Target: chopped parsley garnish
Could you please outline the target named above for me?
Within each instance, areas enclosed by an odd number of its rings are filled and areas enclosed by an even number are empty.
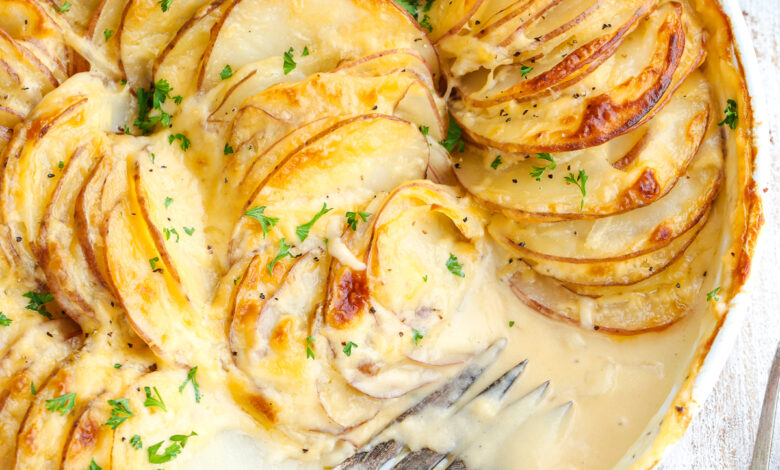
[[[727,102],[727,106],[725,110],[724,109],[725,116],[723,120],[717,124],[721,126],[725,124],[729,126],[732,130],[736,129],[738,121],[738,116],[737,105],[736,101],[729,99]]]
[[[147,448],[148,459],[151,464],[159,464],[168,463],[181,453],[182,449],[178,443],[174,443],[167,447],[161,455],[157,453],[164,441],[161,441]]]
[[[90,464],[87,469],[88,470],[102,470],[102,468],[94,461],[94,457],[93,460],[92,458]]]
[[[459,152],[463,152],[466,143],[461,139],[463,130],[450,114],[449,127],[446,138],[440,143],[451,153],[457,148]]]
[[[427,283],[428,279],[428,275],[427,274],[423,276],[423,281]]]
[[[151,86],[149,90],[139,88],[137,92],[138,116],[133,125],[140,129],[146,135],[152,132],[157,124],[167,127],[171,126],[171,115],[162,110],[162,105],[168,98],[173,99],[176,103],[180,103],[182,99],[180,96],[171,97],[170,94],[173,89],[166,79],[160,79]],[[155,110],[160,113],[153,116],[150,113]]]
[[[58,168],[60,169],[64,168],[64,162],[60,160],[58,163]]]
[[[188,236],[192,236],[195,230],[195,228],[193,227],[188,227],[184,226],[183,229]]]
[[[532,166],[532,169],[529,174],[533,178],[537,181],[541,181],[541,178],[545,170],[549,170],[551,171],[556,168],[556,164],[552,156],[548,153],[537,153],[536,156],[540,159],[545,160],[550,162],[549,165],[542,167]]]
[[[0,326],[9,326],[13,320],[5,315],[3,312],[0,312]]]
[[[166,196],[166,197],[164,202],[165,208],[167,208],[175,201],[170,197]]]
[[[314,342],[314,337],[310,336],[306,338],[306,355],[308,359],[315,359],[315,354],[312,346]]]
[[[161,8],[162,12],[166,12],[170,9],[172,2],[172,0],[159,0],[158,4],[162,7]]]
[[[352,349],[358,347],[358,345],[351,341],[350,341],[344,346],[343,350],[344,354],[348,357],[352,356],[351,355]]]
[[[302,243],[308,236],[310,230],[317,221],[321,217],[332,210],[326,207],[328,206],[324,202],[322,209],[307,223],[296,227],[296,234]]]
[[[185,448],[189,438],[197,435],[196,431],[192,431],[189,435],[174,435],[170,437],[170,440],[175,442],[180,443],[181,447]]]
[[[419,17],[421,0],[395,0],[396,3],[407,11],[414,19],[418,21],[420,26],[429,32],[433,32],[433,27],[430,22],[430,18],[427,14],[423,15],[422,21]],[[434,0],[425,0],[424,6],[422,8],[423,13],[429,12]]]
[[[55,412],[59,412],[63,416],[65,415],[75,407],[75,403],[76,393],[69,393],[50,400],[46,400],[46,404],[45,406],[48,411]]]
[[[180,147],[183,151],[187,151],[191,144],[190,140],[184,135],[180,133],[176,133],[178,134],[173,134],[168,137],[169,144],[173,144],[174,140],[180,140]]]
[[[501,155],[498,155],[493,161],[490,165],[492,169],[496,170],[503,162],[501,158]]]
[[[358,216],[363,222],[367,221],[368,217],[372,215],[371,213],[363,211],[356,212],[346,212],[347,223],[351,229],[351,230],[356,231],[358,222]]]
[[[308,46],[305,46],[303,51],[301,55],[303,57],[309,56],[310,54],[310,50],[309,52]]]
[[[280,247],[278,252],[274,259],[270,261],[267,265],[267,267],[269,274],[273,275],[273,270],[276,263],[286,257],[293,258],[293,255],[288,250],[292,247],[286,243],[284,237],[280,241]]]
[[[114,366],[115,369],[120,369],[122,368],[122,364],[118,363],[115,363]]]
[[[586,190],[586,184],[588,177],[584,170],[579,170],[576,179],[572,173],[565,177],[566,181],[575,185],[579,188],[582,195],[580,210],[584,209],[584,201],[587,193]]]
[[[140,436],[141,435],[133,435],[130,440],[130,444],[134,449],[139,450],[143,447],[142,440]]]
[[[231,66],[228,64],[226,64],[222,71],[220,73],[220,79],[225,80],[231,77],[232,77],[233,73]]]
[[[283,60],[283,70],[285,75],[289,74],[289,73],[295,69],[297,65],[293,57],[294,50],[291,46],[288,51],[284,53]]]
[[[49,319],[53,317],[47,310],[44,304],[52,302],[54,298],[52,294],[47,292],[45,293],[38,293],[30,291],[22,295],[30,300],[24,308],[38,312],[41,315]]]
[[[416,18],[419,6],[417,0],[395,0],[396,3],[402,7],[411,15]]]
[[[69,12],[72,5],[68,2],[66,1],[60,6],[55,6],[56,10],[62,13]]]
[[[224,149],[223,150],[223,154],[225,155],[229,155],[234,153],[234,149],[228,144],[230,143],[225,143]]]
[[[509,321],[509,327],[513,327],[515,325],[515,321]]]
[[[429,133],[429,126],[426,126],[420,125],[419,128],[420,131],[423,135],[427,137]]]
[[[176,239],[175,242],[178,243],[180,238],[178,233],[176,229],[174,228],[169,229],[164,227],[163,231],[167,241],[168,240],[169,240],[171,235],[175,235]]]
[[[128,419],[134,416],[129,407],[129,401],[125,398],[120,398],[122,399],[108,400],[108,404],[112,406],[111,415],[107,422],[104,425],[109,427],[114,430]]]
[[[433,26],[430,21],[430,17],[426,14],[426,16],[425,14],[420,22],[419,20],[419,25],[424,29],[430,33],[433,31]]]
[[[278,223],[279,219],[275,217],[270,217],[263,215],[266,208],[265,206],[255,206],[249,210],[244,213],[244,216],[252,218],[256,220],[261,224],[261,228],[263,232],[263,238],[265,238],[270,228]]]
[[[37,395],[37,391],[35,385],[33,384],[35,383],[31,381],[30,386],[30,390],[32,395]]]
[[[157,407],[167,412],[167,409],[161,396],[157,388],[153,386],[154,393],[156,397],[152,395],[152,389],[146,385],[144,388],[146,398],[144,402],[144,406],[148,408],[153,407]]]
[[[712,291],[708,293],[707,294],[707,301],[711,301],[713,300],[717,302],[720,301],[719,295],[718,295],[721,289],[719,286]]]
[[[412,330],[413,334],[413,341],[416,347],[418,345],[420,340],[422,340],[424,336],[422,333],[415,329]]]
[[[110,41],[109,40],[113,35],[113,31],[108,29],[105,29],[103,33],[104,37],[106,42]]]
[[[179,388],[181,394],[188,383],[191,383],[194,391],[196,403],[200,403],[202,396],[200,392],[199,386],[196,379],[196,375],[198,366],[191,368],[188,372],[186,380],[182,384]]]
[[[463,278],[465,277],[465,273],[463,271],[463,264],[458,262],[458,258],[453,254],[451,253],[446,263],[447,269],[454,275]]]
[[[529,73],[533,70],[533,67],[527,66],[529,65],[522,64],[521,66],[520,73],[523,78],[526,78]]]
[[[150,266],[153,272],[157,270],[158,269],[156,265],[160,260],[159,257],[155,257],[149,259]]]

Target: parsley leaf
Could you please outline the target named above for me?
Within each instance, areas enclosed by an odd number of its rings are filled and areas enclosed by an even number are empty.
[[[429,126],[426,126],[420,125],[419,128],[420,131],[423,135],[427,137],[429,133]]]
[[[130,444],[134,449],[139,450],[143,447],[142,441],[140,435],[136,435],[138,434],[132,436],[130,440]]]
[[[265,238],[270,228],[274,226],[278,223],[279,219],[274,217],[270,217],[263,215],[266,208],[265,206],[255,206],[249,210],[244,213],[244,217],[245,216],[252,218],[256,220],[261,224],[261,228],[263,232],[263,238]]]
[[[110,417],[104,425],[109,427],[114,430],[129,418],[134,416],[129,407],[129,401],[125,397],[120,399],[108,400],[108,403],[112,408]]]
[[[536,156],[540,159],[545,160],[550,162],[550,164],[546,166],[542,167],[532,166],[531,172],[529,173],[531,177],[536,179],[536,181],[541,181],[541,178],[545,170],[553,170],[557,167],[552,156],[548,153],[537,153]]]
[[[423,339],[424,335],[422,333],[415,329],[412,330],[413,334],[413,341],[415,345],[415,346],[419,345],[419,341]]]
[[[182,449],[178,443],[174,443],[167,447],[161,455],[157,453],[164,441],[161,441],[147,448],[148,459],[150,463],[157,464],[168,463],[181,453]]]
[[[515,325],[515,321],[509,321],[509,327],[513,327]]]
[[[584,170],[579,170],[576,180],[572,173],[565,177],[566,181],[575,185],[580,189],[582,195],[581,204],[581,211],[584,206],[584,201],[587,193],[586,190],[586,184],[588,177]]]
[[[181,103],[182,96],[171,97],[170,93],[173,89],[165,79],[160,79],[151,86],[149,90],[142,88],[137,89],[138,116],[133,125],[142,130],[143,134],[147,135],[152,132],[157,124],[167,127],[171,126],[171,115],[162,110],[162,105],[167,99],[172,98],[177,104]],[[151,111],[158,110],[159,114],[152,116]]]
[[[175,201],[170,197],[166,196],[166,197],[164,202],[165,208],[167,208]]]
[[[220,79],[225,80],[231,77],[232,77],[233,73],[231,66],[227,64],[220,73]]]
[[[196,379],[196,375],[198,366],[191,368],[188,372],[186,380],[182,384],[179,388],[180,394],[188,383],[192,383],[194,391],[196,403],[200,403],[202,396],[200,392],[199,386]]]
[[[372,215],[371,213],[363,211],[356,212],[347,212],[345,213],[349,227],[354,231],[356,231],[358,222],[358,216],[363,222],[367,221],[368,217]]]
[[[533,70],[533,67],[527,66],[529,65],[522,64],[521,66],[520,73],[523,78],[526,78],[529,73]]]
[[[280,241],[280,248],[277,254],[273,260],[267,264],[267,267],[269,274],[273,275],[273,269],[277,262],[278,262],[284,258],[287,257],[293,258],[293,255],[288,250],[292,247],[286,243],[284,237]]]
[[[36,388],[34,384],[35,383],[31,381],[30,386],[31,394],[33,395],[37,395],[37,391]]]
[[[188,227],[184,226],[183,229],[188,236],[192,236],[195,230],[195,228],[193,227]]]
[[[58,167],[59,169],[63,169],[64,167],[64,162],[60,160],[58,163]]]
[[[167,412],[167,409],[162,398],[157,388],[153,386],[154,393],[156,394],[156,398],[152,396],[152,389],[146,385],[144,388],[146,398],[144,402],[144,406],[148,408],[153,407],[157,407]]]
[[[3,312],[0,312],[0,326],[9,326],[13,320],[5,315]]]
[[[307,223],[296,227],[296,234],[302,243],[307,238],[310,230],[317,221],[321,217],[332,210],[326,207],[328,206],[324,202],[322,209]]]
[[[120,369],[122,368],[122,364],[118,363],[115,363],[114,366],[115,369]]]
[[[75,403],[76,393],[69,393],[46,401],[45,407],[48,411],[55,412],[59,412],[63,416],[65,415],[75,407]]]
[[[164,227],[163,231],[167,241],[168,240],[169,240],[172,234],[176,236],[176,243],[178,243],[180,238],[178,233],[176,229],[174,228],[169,229]]]
[[[725,110],[724,109],[725,116],[723,120],[717,124],[721,126],[725,124],[729,126],[732,130],[736,129],[738,121],[738,116],[737,105],[736,101],[729,99],[727,102],[727,106]]]
[[[503,162],[501,158],[501,155],[498,155],[493,161],[490,165],[492,169],[496,170]]]
[[[108,29],[105,29],[103,33],[104,35],[105,41],[108,42],[109,40],[113,35],[113,31]]]
[[[458,262],[458,258],[454,254],[450,253],[450,255],[446,263],[446,266],[449,271],[456,276],[463,278],[465,277],[465,273],[463,271],[463,264]]]
[[[184,135],[180,133],[176,133],[178,134],[169,135],[168,140],[170,145],[176,140],[180,140],[180,147],[183,151],[187,151],[191,144],[190,140]]]
[[[166,12],[170,9],[172,2],[172,0],[159,0],[158,3],[161,7],[162,12]]]
[[[348,357],[352,356],[351,355],[352,349],[358,347],[358,345],[351,341],[350,341],[344,346],[343,350],[344,354]]]
[[[315,359],[315,354],[312,345],[314,341],[314,337],[310,336],[306,338],[306,355],[308,359]]]
[[[395,2],[403,8],[412,16],[416,19],[418,10],[418,0],[395,0]]]
[[[25,308],[30,310],[37,311],[41,315],[51,320],[52,316],[47,310],[44,304],[52,302],[54,299],[52,294],[47,292],[45,293],[38,293],[30,291],[22,295],[30,300],[29,301]]]
[[[185,448],[188,440],[191,437],[199,435],[194,431],[193,431],[188,435],[174,435],[170,437],[170,440],[179,443],[182,448]]]
[[[150,266],[153,272],[156,271],[157,271],[156,263],[160,261],[159,257],[155,257],[150,259],[149,260]]]
[[[225,155],[229,155],[234,153],[234,149],[226,142],[223,150],[223,154]]]
[[[301,55],[303,57],[309,56],[310,54],[310,50],[309,52],[308,46],[305,46],[303,51]]]
[[[459,152],[462,152],[466,144],[461,139],[463,130],[459,125],[450,114],[449,127],[446,138],[441,143],[451,154],[457,147]]]
[[[60,6],[55,6],[55,7],[57,11],[62,13],[69,12],[72,5],[68,2],[66,1]]]
[[[713,300],[717,302],[721,300],[720,299],[718,295],[720,291],[721,287],[717,287],[712,291],[708,293],[707,294],[707,301],[711,301]]]
[[[430,33],[434,32],[433,31],[433,25],[431,24],[431,20],[429,16],[430,15],[425,14],[422,19],[419,23],[420,27],[421,27]]]
[[[289,74],[289,73],[295,69],[297,65],[294,60],[293,55],[294,50],[291,46],[288,51],[284,53],[283,62],[283,70],[285,75]]]
[[[92,459],[91,460],[90,464],[87,469],[88,470],[102,470],[102,468],[98,465],[95,463],[94,458]]]

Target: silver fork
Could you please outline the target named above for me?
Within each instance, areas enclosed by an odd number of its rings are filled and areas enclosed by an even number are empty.
[[[377,470],[381,469],[405,470],[431,470],[435,468],[445,468],[449,470],[466,470],[466,466],[458,457],[458,450],[453,448],[449,453],[442,454],[426,448],[415,451],[409,451],[405,444],[392,440],[381,441],[381,436],[384,431],[427,409],[438,408],[448,410],[452,416],[469,412],[470,406],[476,404],[478,400],[490,400],[503,408],[502,415],[506,415],[504,421],[510,423],[508,427],[512,427],[513,423],[522,422],[543,399],[549,386],[549,381],[543,383],[527,394],[508,404],[503,403],[504,397],[526,367],[527,360],[521,361],[483,390],[475,397],[463,403],[458,403],[460,399],[494,362],[506,344],[506,340],[500,340],[470,361],[459,374],[400,415],[379,432],[375,438],[350,457],[334,468],[334,470]],[[477,433],[473,433],[458,444],[458,449],[465,450],[472,445],[484,445]],[[571,401],[559,408],[562,420],[572,405]]]
[[[764,399],[750,470],[770,470],[772,464],[778,465],[778,449],[773,448],[774,432],[778,399],[778,384],[780,381],[780,345],[778,345],[773,363],[771,368]]]

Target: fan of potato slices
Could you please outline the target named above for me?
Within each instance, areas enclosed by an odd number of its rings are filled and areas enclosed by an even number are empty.
[[[462,362],[478,351],[433,340],[484,280],[508,283],[521,301],[543,314],[607,333],[637,333],[665,326],[684,315],[699,292],[714,250],[698,234],[711,229],[707,217],[723,176],[722,140],[730,125],[699,68],[705,57],[706,35],[685,1],[649,0],[283,0],[0,0],[0,145],[3,162],[0,199],[3,295],[0,303],[0,469],[156,468],[186,454],[235,408],[244,414],[234,427],[259,428],[298,448],[313,435],[336,435],[373,421],[390,402],[442,377],[440,367]],[[485,258],[498,250],[519,261],[499,273],[485,272]]]

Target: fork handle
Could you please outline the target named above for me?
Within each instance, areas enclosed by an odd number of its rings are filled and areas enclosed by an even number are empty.
[[[776,412],[778,401],[778,385],[780,381],[780,345],[778,345],[773,363],[771,369],[765,393],[759,425],[750,470],[770,470],[770,464],[773,460],[773,449],[772,447],[776,417]]]

